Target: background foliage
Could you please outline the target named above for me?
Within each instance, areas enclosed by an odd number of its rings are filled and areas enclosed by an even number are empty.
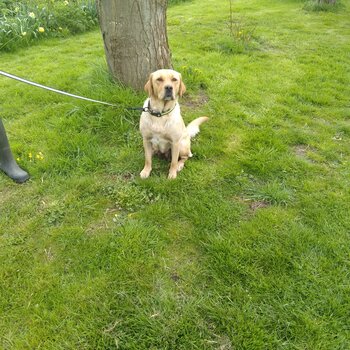
[[[59,1],[55,0],[43,1],[26,0],[21,2],[7,1],[0,2],[0,50],[12,50],[22,46],[27,46],[35,40],[50,37],[62,37],[87,31],[96,26],[98,21],[95,3],[93,0],[83,0]]]
[[[98,18],[95,0],[50,0],[46,1],[42,0],[26,0],[22,1],[0,0],[0,51],[10,51],[20,47],[27,46],[41,39],[51,37],[64,37],[71,34],[76,34],[88,31],[97,26],[98,22]],[[169,0],[169,5],[173,5],[184,2],[189,0]]]

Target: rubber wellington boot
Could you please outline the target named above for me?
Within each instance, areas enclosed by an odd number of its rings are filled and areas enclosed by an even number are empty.
[[[14,159],[9,145],[5,129],[1,117],[0,120],[0,169],[8,175],[12,179],[18,183],[22,183],[29,179],[29,174],[20,168]]]

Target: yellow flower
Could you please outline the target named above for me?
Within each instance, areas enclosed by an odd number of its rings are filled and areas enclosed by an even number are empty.
[[[15,12],[19,12],[19,7],[15,7]]]
[[[64,1],[64,3],[66,6],[70,3],[68,1]]]
[[[17,157],[16,160],[17,162],[20,161],[20,157]]]
[[[39,27],[38,30],[40,33],[44,33],[45,31],[46,30],[42,27]]]
[[[32,154],[33,153],[29,152],[28,156],[31,160],[32,158]]]
[[[26,36],[27,32],[22,32],[22,36]]]
[[[34,19],[35,18],[35,14],[32,12],[31,12],[27,15],[30,15],[28,16]]]

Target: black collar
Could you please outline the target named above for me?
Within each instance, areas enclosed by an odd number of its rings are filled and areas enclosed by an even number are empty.
[[[146,112],[147,112],[153,116],[157,117],[161,117],[170,113],[175,109],[177,103],[175,103],[174,107],[168,110],[162,112],[158,112],[153,110],[152,109],[150,105],[150,99],[148,102],[148,106],[143,110]]]

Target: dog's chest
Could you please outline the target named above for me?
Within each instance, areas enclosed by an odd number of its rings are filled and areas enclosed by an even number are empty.
[[[159,151],[162,153],[166,153],[171,147],[171,141],[169,140],[170,139],[165,137],[161,134],[157,133],[153,133],[150,139],[150,141],[152,145],[152,149],[157,152]]]
[[[163,153],[167,152],[171,147],[173,132],[172,133],[173,126],[173,122],[168,118],[161,118],[157,119],[153,118],[152,119],[148,117],[143,119],[141,123],[141,131],[144,137],[149,140],[152,145],[153,150],[157,152],[159,151]]]

